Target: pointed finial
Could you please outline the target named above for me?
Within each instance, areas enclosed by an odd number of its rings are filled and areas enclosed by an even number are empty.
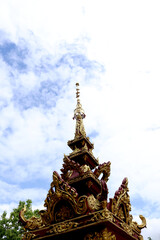
[[[80,102],[80,94],[79,83],[76,83],[76,94],[77,102],[76,109],[74,111],[74,115],[73,119],[76,119],[76,126],[75,137],[77,137],[82,136],[80,135],[86,136],[86,135],[83,123],[83,117],[84,119],[86,115],[85,115],[84,111]]]
[[[76,95],[77,101],[79,99],[80,95],[80,91],[78,90],[81,90],[77,87],[79,87],[79,83],[76,83]]]

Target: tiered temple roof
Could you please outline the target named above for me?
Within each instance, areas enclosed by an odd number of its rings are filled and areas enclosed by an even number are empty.
[[[114,197],[108,200],[108,191],[107,184],[110,174],[110,162],[99,164],[98,159],[94,157],[93,152],[94,146],[86,135],[83,120],[86,117],[80,101],[79,85],[77,82],[76,98],[77,96],[77,104],[73,117],[76,121],[75,135],[73,140],[68,141],[68,145],[72,151],[68,156],[64,155],[63,164],[60,175],[54,171],[53,174],[53,180],[44,203],[45,210],[40,210],[40,218],[33,217],[29,219],[26,219],[24,214],[25,210],[23,209],[20,213],[20,219],[23,224],[26,231],[24,235],[23,240],[39,239],[68,240],[74,239],[79,240],[130,240],[142,240],[141,229],[146,226],[146,221],[144,217],[140,215],[142,221],[141,225],[133,221],[133,218],[131,214],[131,208],[128,185],[128,179],[124,178],[121,185],[114,195]]]

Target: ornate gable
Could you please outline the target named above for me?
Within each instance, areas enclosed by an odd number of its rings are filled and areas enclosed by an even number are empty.
[[[130,198],[128,192],[129,192],[128,185],[128,179],[126,178],[124,178],[121,185],[117,191],[116,191],[113,199],[110,199],[110,204],[111,204],[110,208],[114,215],[118,217],[126,223],[129,224],[132,220],[132,216],[130,214],[131,209]]]

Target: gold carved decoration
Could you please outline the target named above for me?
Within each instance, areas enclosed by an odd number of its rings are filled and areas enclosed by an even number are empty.
[[[139,229],[142,229],[146,227],[146,220],[144,216],[140,215],[139,216],[142,221],[142,224],[139,225],[138,223],[137,226]]]
[[[87,234],[84,238],[84,240],[116,240],[116,236],[107,230],[107,228],[103,229],[103,230],[99,232],[95,232]]]
[[[131,235],[133,234],[132,227],[131,229],[130,225],[126,224],[127,223],[123,222],[122,221],[121,226],[125,231]]]
[[[81,169],[83,172],[83,173],[90,172],[91,172],[91,170],[89,166],[87,165],[83,165],[82,164]]]
[[[132,220],[132,216],[129,214],[131,210],[130,198],[128,192],[129,191],[128,186],[128,180],[126,177],[122,182],[121,186],[120,187],[116,192],[114,198],[112,199],[112,203],[111,210],[114,214],[114,215],[118,217],[122,220],[128,224],[130,224]]]
[[[75,215],[73,210],[70,206],[66,206],[65,202],[64,205],[62,203],[57,210],[56,212],[55,210],[55,222],[65,221],[66,220],[74,217],[74,215]]]
[[[25,229],[32,230],[38,229],[44,227],[42,226],[47,226],[57,222],[61,222],[72,218],[78,215],[81,215],[86,213],[87,209],[87,196],[82,196],[78,197],[78,194],[75,189],[70,186],[59,176],[57,172],[53,172],[53,182],[51,183],[51,187],[48,192],[44,205],[47,209],[48,210],[44,210],[40,211],[41,218],[37,218],[33,216],[32,218],[28,219],[24,218],[24,213],[25,209],[21,210],[20,214],[20,218],[24,225]]]
[[[75,144],[73,152],[72,153],[72,154],[76,154],[76,153],[80,152],[80,149],[76,147],[76,146]]]
[[[87,196],[82,196],[78,198],[78,194],[75,189],[70,186],[55,172],[53,172],[53,182],[51,183],[51,187],[46,198],[44,206],[47,207],[47,211],[50,217],[50,223],[67,220],[68,219],[72,218],[77,215],[83,214],[86,212],[87,208],[86,199],[87,201]],[[55,191],[53,190],[55,187]]]
[[[141,215],[139,215],[140,218],[142,222],[140,225],[136,222],[133,221],[132,223],[131,221],[131,225],[132,229],[136,229],[136,231],[140,233],[142,231],[140,230],[146,227],[146,221],[145,217],[144,217]],[[139,239],[141,240],[142,239],[143,240],[143,236],[142,238],[141,234]]]
[[[28,240],[34,239],[36,236],[35,234],[28,232],[26,232],[23,237],[23,239]]]
[[[101,206],[100,202],[92,195],[90,195],[87,199],[88,206],[90,210],[99,210]]]
[[[113,220],[113,216],[111,212],[107,209],[105,209],[98,212],[95,212],[92,218],[91,219],[92,222],[96,222],[102,220],[107,220],[112,221]]]
[[[146,227],[146,220],[141,214],[140,217],[141,221],[142,219],[142,224],[138,225],[136,222],[132,221],[133,219],[132,215],[130,213],[131,209],[130,198],[128,192],[129,192],[128,185],[128,179],[126,178],[124,178],[121,185],[118,190],[117,190],[113,199],[111,199],[111,212],[120,219],[123,221],[120,224],[121,226],[128,234],[133,235],[133,232],[136,231],[139,235],[141,231],[142,228]],[[144,238],[140,235],[139,236],[139,240],[143,239]]]
[[[63,168],[61,169],[62,175],[61,173],[62,178],[66,181],[69,180],[69,179],[72,175],[74,170],[78,172],[80,174],[84,173],[83,172],[83,169],[81,167],[79,163],[75,162],[75,161],[70,159],[68,156],[64,155],[63,164]]]
[[[24,206],[24,207],[20,212],[20,219],[23,223],[25,226],[24,225],[25,229],[35,230],[34,229],[40,228],[44,226],[44,224],[41,218],[36,218],[38,217],[33,216],[29,219],[26,219],[24,215],[24,214],[26,210],[26,206]]]
[[[80,97],[79,99],[80,95],[79,89],[78,86],[79,88],[79,83],[76,83],[76,87],[77,87],[76,91],[77,105],[75,110],[74,111],[74,115],[73,119],[76,119],[76,123],[75,138],[78,138],[80,136],[86,136],[86,132],[85,131],[83,122],[83,118],[85,118],[85,114],[81,104],[80,101]]]
[[[82,150],[86,150],[89,151],[88,147],[84,140],[82,142],[82,147],[83,145]]]
[[[97,178],[101,175],[102,172],[103,174],[103,175],[101,179],[101,180],[108,181],[108,179],[110,175],[110,168],[111,162],[110,161],[106,163],[104,163],[99,165],[98,168],[94,171],[94,175],[95,174]]]
[[[49,233],[61,233],[76,227],[78,226],[78,223],[70,221],[71,222],[65,222],[67,223],[63,222],[59,224],[54,225],[48,232]]]
[[[120,226],[121,224],[121,226],[128,234],[133,235],[134,231],[135,231],[139,234],[141,233],[141,229],[145,227],[146,227],[146,219],[141,215],[139,216],[142,221],[142,224],[140,225],[137,224],[137,222],[132,222],[132,220],[127,224],[128,223],[122,222],[121,222]],[[142,234],[141,236],[140,234],[138,239],[140,240],[143,240]],[[132,219],[132,217],[130,218]]]
[[[63,164],[63,168],[61,170],[62,174],[61,175],[63,179],[63,180],[68,181],[69,181],[74,171],[78,173],[80,174],[78,175],[82,175],[84,173],[89,172],[93,173],[92,172],[89,166],[87,165],[83,165],[81,166],[78,162],[74,162],[76,161],[70,159],[68,156],[64,155]]]

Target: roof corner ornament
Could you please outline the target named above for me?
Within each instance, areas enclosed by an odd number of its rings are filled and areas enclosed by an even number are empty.
[[[84,111],[80,102],[80,94],[79,83],[76,83],[76,94],[77,102],[76,109],[74,111],[74,115],[73,119],[76,119],[75,137],[76,138],[80,137],[81,136],[86,136],[86,132],[85,131],[83,121],[83,117],[84,119],[86,115],[85,115]]]

